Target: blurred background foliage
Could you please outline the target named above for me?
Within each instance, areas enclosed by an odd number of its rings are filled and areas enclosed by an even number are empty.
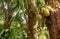
[[[13,17],[12,15],[13,20],[11,24],[10,31],[11,29],[11,35],[9,39],[27,39],[27,26],[28,16],[28,12],[27,14],[28,10],[28,6],[26,5],[28,5],[27,0],[8,0],[9,5],[9,6],[13,11]],[[5,20],[5,14],[3,6],[4,8],[4,0],[0,0],[0,39],[5,39],[2,35],[4,31],[4,28],[3,28]],[[42,38],[41,39],[47,39],[45,34],[43,33],[46,33],[46,25],[43,29],[42,27],[41,34]],[[39,2],[43,2],[41,3],[42,7],[44,4],[44,0],[43,0]],[[5,33],[6,34],[5,37],[9,36]],[[43,37],[44,37],[45,38],[43,38]],[[7,0],[6,0],[6,1],[7,1]]]

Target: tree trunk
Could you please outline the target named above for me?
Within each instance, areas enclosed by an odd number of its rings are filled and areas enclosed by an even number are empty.
[[[35,19],[35,13],[32,9],[33,5],[31,0],[28,0],[28,39],[34,39],[34,31]]]
[[[48,3],[48,5],[52,7],[53,9],[53,11],[51,11],[50,19],[52,23],[48,28],[49,29],[50,39],[60,39],[60,7],[59,9],[60,3],[58,1],[54,0],[49,0]]]

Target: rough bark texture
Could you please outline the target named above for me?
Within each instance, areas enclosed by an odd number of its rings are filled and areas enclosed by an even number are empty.
[[[33,6],[31,0],[28,0],[28,39],[34,39],[34,31],[35,19],[35,13],[32,9]]]
[[[53,11],[51,11],[50,19],[52,22],[51,26],[49,26],[49,27],[48,30],[49,28],[50,39],[60,39],[60,10],[59,6],[60,8],[60,3],[58,1],[54,0],[49,0],[48,2],[48,6],[49,4],[53,9]]]

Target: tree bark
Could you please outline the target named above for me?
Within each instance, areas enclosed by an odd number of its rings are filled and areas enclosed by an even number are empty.
[[[34,39],[34,31],[35,19],[35,13],[32,9],[33,5],[31,0],[28,0],[28,39]]]
[[[59,9],[60,3],[58,1],[54,0],[49,0],[48,3],[48,5],[52,7],[53,9],[53,11],[51,11],[51,14],[49,19],[51,20],[52,24],[48,27],[50,36],[50,39],[60,39],[60,7]]]

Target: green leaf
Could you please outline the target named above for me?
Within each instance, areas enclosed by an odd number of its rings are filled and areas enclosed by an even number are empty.
[[[19,2],[22,10],[23,8],[24,10],[24,0],[19,0]]]
[[[46,6],[45,5],[45,0],[40,0],[40,7]]]

